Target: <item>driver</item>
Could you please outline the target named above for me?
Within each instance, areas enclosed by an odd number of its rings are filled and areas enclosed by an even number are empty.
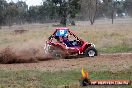
[[[77,46],[77,43],[74,41],[69,41],[68,36],[68,34],[65,34],[64,38],[63,36],[63,41],[67,46],[68,47],[72,47]]]

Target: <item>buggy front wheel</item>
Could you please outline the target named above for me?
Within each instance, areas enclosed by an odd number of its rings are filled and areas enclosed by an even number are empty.
[[[97,50],[93,47],[88,47],[85,51],[84,53],[86,57],[87,56],[92,57],[97,56]]]

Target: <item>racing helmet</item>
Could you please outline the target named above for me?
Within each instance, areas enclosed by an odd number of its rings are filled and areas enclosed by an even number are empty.
[[[64,38],[68,38],[68,34],[66,34],[65,33]]]

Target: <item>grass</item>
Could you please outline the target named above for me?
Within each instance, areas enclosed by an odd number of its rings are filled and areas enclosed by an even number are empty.
[[[131,27],[132,29],[131,20],[130,23],[125,22],[121,21],[116,23],[116,22],[112,25],[109,23],[105,21],[99,22],[92,26],[83,22],[81,22],[77,23],[77,26],[71,27],[69,27],[74,33],[83,39],[89,42],[93,42],[96,46],[99,52],[102,53],[107,53],[128,52],[132,52],[132,32]],[[47,72],[32,70],[10,71],[12,70],[0,70],[0,88],[57,88],[80,88],[79,83],[78,85],[81,74],[79,70],[65,71],[51,72]],[[26,24],[24,25],[15,25],[10,28],[6,27],[2,27],[0,31],[0,50],[2,50],[8,46],[15,50],[16,52],[20,50],[30,50],[33,48],[43,51],[43,45],[45,41],[54,31],[54,27],[52,27],[52,24]],[[132,66],[131,68],[127,70],[114,73],[108,70],[106,71],[91,71],[89,74],[89,78],[92,79],[127,79],[132,80]],[[87,88],[95,88],[93,87],[100,88],[132,88],[132,84],[128,86],[91,86]],[[18,29],[30,30],[25,33],[21,34],[16,34],[15,35],[14,30],[20,30]],[[102,68],[105,67],[104,64]]]
[[[66,71],[50,72],[46,72],[38,71],[28,70],[16,71],[12,71],[0,70],[0,87],[3,88],[8,88],[6,87],[15,88],[82,88],[79,85],[79,79],[81,78],[81,74],[80,71],[76,70],[69,71],[65,72]],[[132,80],[132,69],[130,69],[126,71],[122,71],[114,73],[109,71],[103,71],[93,72],[89,72],[89,78],[92,79],[123,79]],[[128,85],[126,86],[106,86],[103,88],[123,88],[123,87],[127,88],[131,88],[132,86],[132,85]],[[96,86],[96,88],[101,88],[100,86]],[[63,87],[66,86],[68,87]],[[92,87],[87,87],[90,88]]]
[[[127,23],[127,21],[125,25],[122,19],[122,23],[120,22],[118,22],[114,24],[113,25],[105,21],[105,23],[101,22],[97,22],[96,24],[92,26],[82,22],[78,23],[77,26],[69,27],[74,33],[83,39],[89,42],[93,42],[96,46],[99,51],[99,52],[106,53],[111,52],[109,53],[122,52],[132,52],[131,46],[132,44],[132,34],[131,36],[132,30],[131,31],[132,26],[131,23]],[[1,50],[3,47],[11,46],[9,47],[17,48],[22,47],[22,49],[25,49],[34,47],[34,46],[40,49],[42,49],[44,41],[55,31],[52,29],[56,28],[51,25],[53,24],[26,24],[24,25],[15,25],[10,28],[10,29],[7,27],[2,27],[2,29],[0,31],[0,46]],[[16,34],[15,35],[14,30],[20,30],[18,29],[30,30],[25,33],[21,34]]]
[[[131,46],[121,45],[117,45],[115,46],[110,46],[102,48],[99,49],[100,52],[109,53],[115,53],[119,52],[122,53],[127,52],[131,52],[132,51],[132,47]]]

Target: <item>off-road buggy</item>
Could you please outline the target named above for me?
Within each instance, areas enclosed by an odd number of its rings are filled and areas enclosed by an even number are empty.
[[[83,40],[78,37],[72,32],[67,28],[65,27],[59,27],[61,28],[56,28],[55,32],[50,36],[46,42],[45,47],[44,45],[44,50],[46,54],[51,55],[54,57],[59,57],[63,58],[61,57],[66,58],[67,56],[74,55],[80,55],[94,57],[92,56],[97,56],[97,50],[95,49],[95,45],[93,43],[89,43]],[[68,42],[65,42],[65,38],[67,38],[66,41]]]

